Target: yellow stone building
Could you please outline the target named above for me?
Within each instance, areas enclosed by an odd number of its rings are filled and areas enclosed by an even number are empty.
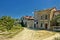
[[[50,22],[53,18],[54,13],[56,10],[56,8],[51,8],[49,9],[36,11],[34,13],[34,22],[35,20],[34,26],[35,28],[44,29],[50,29]]]

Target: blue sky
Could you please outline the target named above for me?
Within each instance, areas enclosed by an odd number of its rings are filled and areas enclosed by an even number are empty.
[[[33,13],[35,9],[40,10],[47,9],[48,8],[57,7],[55,8],[60,9],[60,0],[0,0],[0,16],[12,16],[14,18],[20,18],[22,16],[28,15],[33,16],[33,15],[32,11]]]

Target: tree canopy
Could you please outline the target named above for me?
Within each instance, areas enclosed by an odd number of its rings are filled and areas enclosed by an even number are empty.
[[[5,28],[7,30],[11,30],[11,28],[12,28],[14,23],[14,19],[9,16],[4,16],[0,17],[0,29],[4,29]]]
[[[51,22],[51,25],[56,26],[60,26],[60,14],[56,16],[55,16]]]

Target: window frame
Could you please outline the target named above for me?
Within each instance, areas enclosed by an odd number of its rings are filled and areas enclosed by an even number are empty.
[[[48,19],[48,16],[49,15],[45,14],[45,20]]]
[[[43,19],[43,15],[41,15],[40,17],[41,21]]]
[[[43,27],[43,23],[42,24],[41,22],[40,27]]]

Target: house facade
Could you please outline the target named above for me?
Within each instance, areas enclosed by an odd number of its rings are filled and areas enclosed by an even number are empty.
[[[56,14],[57,9],[55,8],[51,8],[49,9],[37,11],[34,12],[34,19],[35,23],[34,23],[36,28],[43,29],[49,29],[47,30],[51,29],[50,22],[54,17]],[[57,16],[59,14],[58,12]]]
[[[53,30],[60,30],[60,26],[51,26],[51,22],[53,19],[54,18],[58,15],[60,14],[60,10],[58,10],[55,8],[49,8],[51,9],[42,10],[34,11],[34,17],[30,16],[24,16],[22,20],[23,20],[24,25],[29,28],[35,28],[40,29]],[[60,20],[60,19],[58,19],[58,23]],[[60,25],[60,24],[59,23],[59,25]]]

